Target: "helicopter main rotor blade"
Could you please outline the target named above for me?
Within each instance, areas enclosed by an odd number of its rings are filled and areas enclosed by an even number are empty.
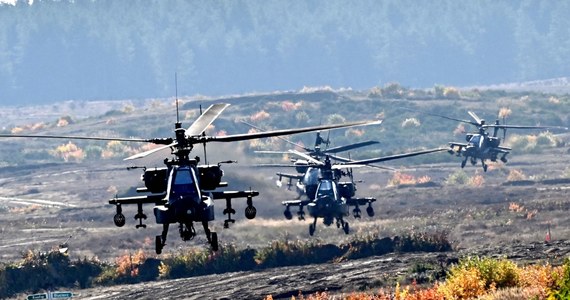
[[[478,126],[482,125],[482,119],[477,116],[474,112],[470,111],[468,111],[468,113],[477,123]]]
[[[331,159],[345,163],[353,161],[353,160],[339,156],[330,154],[327,155],[331,158]],[[396,169],[391,167],[377,165],[367,164],[365,165],[368,167],[387,170],[392,171],[396,171]]]
[[[293,168],[300,167],[299,165],[289,164],[281,164],[277,163],[273,164],[270,163],[266,164],[259,164],[253,165],[254,167],[267,168]],[[311,165],[305,165],[308,167]]]
[[[297,155],[305,159],[309,162],[318,165],[324,165],[324,163],[304,153],[294,150],[289,150],[290,153]]]
[[[364,164],[336,164],[331,166],[331,169],[337,169],[353,168],[357,168],[368,167],[368,165]]]
[[[555,129],[568,130],[568,127],[554,126],[534,126],[514,125],[506,125],[494,124],[490,124],[488,125],[483,125],[484,128],[489,128],[510,129]]]
[[[397,171],[397,169],[392,167],[383,166],[377,165],[367,164],[367,166],[373,168],[386,170],[391,171]]]
[[[311,151],[311,149],[307,148],[304,146],[300,144],[294,142],[283,137],[279,136],[277,136],[277,138],[284,141],[289,144],[294,145],[292,146],[298,147],[306,151]],[[254,125],[245,121],[241,120],[241,122],[255,129],[262,131],[265,131],[262,128]]]
[[[139,153],[136,154],[123,159],[124,160],[132,160],[146,157],[147,156],[156,152],[166,149],[170,147],[173,147],[177,145],[177,142],[174,142],[168,145],[164,145],[147,151]]]
[[[336,155],[331,154],[327,154],[328,157],[336,161],[344,162],[348,162],[352,161],[351,159],[343,157]]]
[[[368,164],[386,161],[404,158],[410,157],[437,152],[443,151],[447,151],[449,149],[439,148],[435,148],[437,149],[432,149],[419,151],[400,154],[382,157],[368,159],[348,162],[347,165],[354,164]]]
[[[0,134],[0,137],[7,137],[30,138],[35,138],[58,139],[66,139],[87,140],[110,141],[136,142],[152,142],[147,139],[123,138],[117,138],[95,137],[74,136],[56,135],[36,135],[14,134]]]
[[[221,103],[217,104],[214,104],[209,107],[202,113],[186,131],[186,136],[197,136],[202,134],[206,129],[230,104]]]
[[[476,126],[480,126],[480,124],[469,120],[459,119],[446,116],[427,112],[413,109],[402,107],[402,109],[417,112],[424,114],[438,117],[446,119],[460,122],[465,123],[471,124]]]
[[[254,153],[263,154],[289,154],[289,152],[285,151],[281,151],[265,150],[255,150]]]
[[[352,144],[349,145],[339,146],[328,149],[322,152],[326,153],[335,153],[342,152],[350,150],[367,146],[380,143],[377,141],[368,140],[370,141],[366,141]]]
[[[240,134],[224,136],[210,136],[196,137],[195,141],[190,141],[193,143],[218,142],[230,142],[239,141],[262,138],[294,134],[322,130],[331,129],[346,128],[359,126],[380,125],[382,122],[382,120],[377,120],[373,121],[363,121],[332,125],[325,125],[308,127],[292,129],[286,129],[269,131],[263,132]]]

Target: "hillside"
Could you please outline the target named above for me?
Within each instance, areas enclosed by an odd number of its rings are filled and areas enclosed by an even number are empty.
[[[461,171],[459,159],[444,152],[385,164],[398,170],[394,172],[378,169],[358,169],[354,177],[359,181],[357,195],[377,197],[376,217],[357,220],[349,217],[353,234],[346,236],[338,228],[319,225],[314,238],[308,236],[308,221],[284,220],[280,201],[295,198],[295,192],[275,187],[275,172],[284,170],[253,168],[259,162],[287,162],[280,157],[258,157],[252,151],[259,149],[288,149],[280,140],[208,145],[208,161],[215,162],[230,159],[238,159],[238,164],[224,165],[225,177],[231,189],[257,189],[262,195],[253,202],[258,208],[258,218],[246,221],[243,215],[244,203],[236,203],[237,221],[230,229],[222,229],[222,204],[217,204],[216,221],[211,223],[223,243],[234,245],[239,249],[261,249],[273,240],[317,241],[337,245],[346,243],[355,236],[371,233],[380,237],[393,237],[415,232],[447,232],[455,250],[447,256],[456,257],[472,252],[488,255],[520,255],[525,262],[541,262],[547,250],[538,246],[549,226],[556,241],[568,235],[567,200],[569,169],[566,163],[569,150],[567,133],[545,133],[508,130],[506,143],[514,148],[508,164],[495,164],[484,174],[479,166],[468,166]],[[135,230],[133,216],[137,208],[125,208],[128,224],[122,229],[112,224],[114,208],[105,203],[116,194],[127,194],[140,184],[140,169],[126,171],[134,164],[121,161],[129,154],[144,149],[139,145],[73,141],[74,148],[66,141],[13,138],[0,142],[0,210],[3,214],[1,256],[3,261],[17,261],[26,251],[41,252],[56,247],[70,236],[69,245],[71,259],[95,257],[112,264],[118,256],[131,255],[140,248],[152,258],[159,259],[191,249],[205,249],[202,235],[192,242],[182,242],[174,234],[169,240],[167,252],[161,256],[154,256],[151,238],[160,231],[152,216],[147,220],[148,228]],[[458,89],[444,87],[428,90],[408,89],[397,84],[362,91],[321,89],[215,98],[199,97],[181,97],[181,120],[186,127],[199,115],[199,104],[205,107],[212,103],[225,102],[232,104],[213,125],[208,134],[242,133],[250,130],[241,120],[251,122],[268,129],[315,125],[322,123],[380,118],[384,120],[382,126],[333,131],[330,135],[331,146],[371,139],[380,140],[380,145],[351,153],[351,157],[369,157],[399,153],[413,149],[445,146],[450,141],[464,141],[464,134],[456,134],[458,123],[400,109],[406,107],[467,119],[467,110],[475,110],[479,116],[493,120],[502,109],[510,109],[506,124],[568,126],[570,111],[569,95],[498,90]],[[102,102],[88,115],[85,109],[93,103],[65,103],[48,110],[43,107],[27,107],[20,110],[8,109],[11,120],[5,123],[4,133],[46,134],[121,137],[170,137],[175,117],[174,98],[139,101]],[[317,267],[320,272],[303,275],[309,283],[292,281],[288,287],[279,288],[257,278],[272,278],[277,274],[306,274],[304,268],[298,267],[224,275],[142,284],[133,288],[132,292],[144,298],[157,289],[180,296],[188,296],[186,284],[231,278],[243,275],[251,282],[249,290],[260,289],[258,293],[245,293],[242,289],[244,281],[233,281],[236,297],[247,296],[261,297],[274,287],[276,296],[290,297],[295,290],[316,291],[328,286],[318,277],[329,278],[340,293],[355,290],[347,284],[338,287],[334,280],[352,282],[365,288],[393,287],[399,277],[414,265],[399,265],[398,261],[432,259],[438,254],[391,254],[343,265],[326,263]],[[97,288],[91,291],[73,290],[89,297],[134,296],[123,287]],[[135,162],[136,166],[157,167],[168,153],[160,153],[149,159]],[[220,297],[219,285],[203,285],[198,291]],[[386,281],[377,279],[385,261],[393,261]],[[354,281],[332,274],[339,267],[354,268],[348,273]],[[291,138],[310,146],[314,141],[313,133]],[[566,254],[565,242],[560,241],[555,251]],[[18,118],[35,110],[35,119]],[[360,273],[358,265],[376,265]],[[420,178],[429,179],[428,184],[417,184]],[[525,247],[533,247],[537,251],[524,252]],[[201,147],[194,152],[202,156]]]

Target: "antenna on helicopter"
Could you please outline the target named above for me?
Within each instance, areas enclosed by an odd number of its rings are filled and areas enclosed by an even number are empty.
[[[177,94],[177,74],[175,71],[175,93],[176,111],[176,121],[177,119],[175,126],[176,129],[181,128],[181,125],[179,117],[179,106]]]
[[[204,162],[207,166],[208,163],[207,159],[206,142],[204,142],[203,145],[204,158]],[[200,111],[200,115],[202,115],[202,106],[200,105],[199,107]],[[205,128],[203,132],[202,131],[202,136],[205,137],[205,130],[206,132]]]

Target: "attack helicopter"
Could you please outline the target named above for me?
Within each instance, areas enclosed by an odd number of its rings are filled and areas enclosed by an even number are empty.
[[[303,158],[299,159],[291,159],[294,165],[286,164],[269,164],[257,165],[260,167],[294,167],[298,174],[285,173],[279,172],[275,174],[280,178],[276,181],[277,186],[281,187],[281,182],[284,177],[288,179],[287,186],[289,190],[293,184],[293,180],[297,180],[296,188],[299,200],[304,194],[313,195],[318,182],[320,168],[313,168],[314,162],[320,163],[320,159],[327,157],[337,160],[346,162],[351,160],[335,155],[337,153],[347,151],[376,144],[380,142],[371,140],[346,145],[329,148],[330,142],[330,131],[328,131],[326,140],[321,136],[321,132],[318,130],[313,148],[310,148],[282,137],[276,137],[299,149],[305,150],[302,154],[310,156],[309,160]],[[276,154],[292,154],[288,151],[278,151],[256,150],[255,153]],[[241,122],[257,130],[262,130],[264,129],[244,121]],[[326,149],[322,149],[321,145],[325,145]],[[306,193],[307,187],[310,191]]]
[[[321,175],[322,162],[303,153],[290,149],[290,153],[303,157],[302,164],[298,165],[296,160],[294,166],[299,174],[277,173],[278,178],[277,185],[281,187],[281,179],[288,178],[287,188],[292,187],[292,180],[296,179],[295,187],[298,195],[298,199],[307,196],[309,200],[313,200]],[[448,150],[441,148],[431,149],[405,153],[395,155],[380,157],[357,161],[336,155],[328,155],[326,156],[339,162],[332,164],[333,168],[337,168],[341,169],[347,166],[351,166],[354,168],[363,166],[394,171],[393,168],[374,165],[375,163],[399,159]],[[291,167],[291,165],[282,164],[280,165],[270,165],[281,167]],[[341,171],[340,175],[344,175]],[[345,175],[352,173],[346,173]]]
[[[285,219],[292,220],[291,206],[299,207],[297,214],[299,220],[304,220],[305,213],[303,209],[305,205],[314,222],[309,225],[309,235],[313,235],[316,229],[317,218],[323,218],[324,225],[329,226],[336,220],[337,227],[342,228],[345,234],[349,234],[349,224],[343,218],[349,215],[349,207],[354,206],[353,213],[354,218],[361,218],[360,206],[368,205],[366,211],[369,217],[374,217],[374,210],[371,204],[377,200],[371,197],[355,198],[356,189],[352,168],[364,167],[370,164],[420,155],[442,151],[447,149],[437,148],[433,149],[362,160],[353,160],[342,158],[346,162],[332,164],[329,156],[326,156],[324,162],[316,159],[304,153],[294,150],[288,151],[307,160],[310,165],[301,180],[297,183],[298,189],[302,189],[307,198],[303,200],[290,200],[281,202],[286,208],[284,213]],[[348,176],[351,181],[340,182],[341,176]]]
[[[450,148],[448,152],[459,157],[463,156],[464,158],[461,163],[461,168],[464,168],[468,160],[475,166],[480,159],[484,173],[488,168],[486,160],[496,162],[500,154],[500,159],[504,164],[508,161],[507,156],[513,148],[501,146],[501,138],[497,136],[499,130],[503,130],[503,136],[502,140],[505,140],[507,129],[556,129],[569,130],[565,127],[555,126],[542,126],[506,125],[504,119],[502,125],[497,118],[494,124],[488,124],[476,114],[470,110],[468,113],[474,121],[459,119],[437,114],[430,113],[406,108],[408,110],[417,112],[450,120],[456,121],[473,125],[477,128],[477,132],[467,133],[465,138],[468,143],[453,142],[449,142]],[[487,128],[493,128],[493,134],[489,135]]]
[[[139,221],[135,228],[147,228],[143,222],[147,217],[143,210],[143,205],[152,203],[156,223],[163,226],[162,233],[155,238],[155,251],[160,255],[165,245],[170,224],[178,224],[180,237],[184,242],[192,239],[197,235],[193,223],[202,223],[207,240],[213,250],[217,251],[219,246],[217,234],[209,229],[209,222],[214,220],[214,200],[226,200],[226,207],[222,213],[228,217],[224,222],[225,228],[236,221],[231,216],[236,213],[232,206],[232,198],[246,198],[247,204],[245,211],[246,218],[251,219],[255,218],[257,212],[251,200],[260,193],[254,190],[244,191],[214,191],[218,188],[225,187],[229,184],[220,180],[224,174],[220,164],[233,162],[227,161],[212,165],[200,165],[200,157],[191,158],[190,154],[195,144],[204,144],[204,152],[207,142],[231,142],[316,131],[337,128],[346,128],[356,126],[379,124],[381,121],[366,121],[291,129],[287,129],[253,133],[218,136],[206,136],[205,129],[230,105],[221,103],[212,105],[202,113],[188,129],[184,129],[178,119],[178,101],[176,101],[177,119],[174,130],[174,138],[156,138],[148,139],[92,137],[79,136],[0,134],[0,137],[12,137],[112,141],[136,142],[157,144],[162,146],[128,157],[125,161],[142,158],[165,149],[170,149],[172,157],[164,160],[164,167],[148,169],[143,167],[142,179],[144,186],[136,190],[143,195],[130,197],[116,197],[108,201],[117,208],[113,219],[115,226],[122,227],[127,221],[122,211],[122,205],[137,204],[137,214],[133,217]]]

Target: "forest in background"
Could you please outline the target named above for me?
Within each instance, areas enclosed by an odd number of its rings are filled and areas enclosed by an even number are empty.
[[[206,94],[211,95],[243,94],[249,92],[299,89],[305,86],[328,86],[361,89],[397,82],[405,86],[427,88],[435,85],[464,86],[564,77],[570,68],[570,21],[567,17],[570,3],[563,1],[357,1],[348,3],[344,1],[94,1],[18,1],[16,5],[0,4],[0,105],[43,104],[61,100],[140,99],[171,96],[175,93],[174,73],[178,74],[178,93],[182,95]]]

